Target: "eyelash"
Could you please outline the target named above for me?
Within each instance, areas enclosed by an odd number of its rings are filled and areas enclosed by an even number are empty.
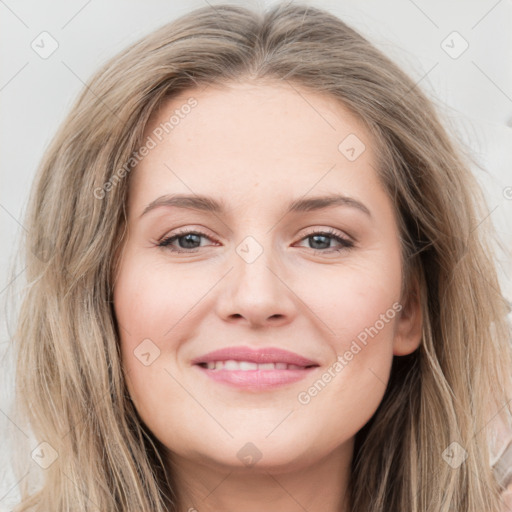
[[[354,247],[354,242],[353,242],[347,238],[341,236],[334,230],[329,229],[322,231],[314,231],[304,236],[300,241],[310,238],[316,235],[320,235],[330,237],[341,244],[341,247],[328,249],[324,250],[320,249],[311,249],[314,251],[325,253],[337,253]],[[216,241],[205,233],[195,230],[184,230],[176,233],[159,241],[157,246],[166,248],[172,252],[179,253],[195,253],[200,247],[192,249],[178,249],[170,245],[171,243],[180,238],[189,234],[197,235]]]

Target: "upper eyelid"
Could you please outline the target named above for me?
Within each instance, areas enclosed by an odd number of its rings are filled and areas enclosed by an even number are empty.
[[[161,237],[159,241],[162,241],[171,238],[177,237],[184,236],[188,234],[197,234],[206,238],[209,238],[213,240],[217,240],[218,238],[205,232],[204,228],[177,228],[177,230]]]
[[[325,234],[331,236],[338,236],[342,238],[346,239],[352,242],[355,242],[355,238],[344,231],[336,228],[320,228],[314,227],[310,229],[312,231],[308,231],[300,237],[302,238],[300,239],[310,236],[314,234]]]
[[[196,233],[206,237],[209,237],[213,239],[220,238],[213,235],[206,233],[207,229],[205,228],[183,227],[185,228],[178,228],[174,231],[161,237],[161,240],[171,237],[177,236],[183,234]],[[312,233],[317,233],[319,232],[327,234],[336,234],[340,236],[344,236],[348,238],[353,239],[354,238],[345,231],[338,228],[328,227],[314,227],[303,228],[308,231],[302,235],[302,237],[307,236]]]

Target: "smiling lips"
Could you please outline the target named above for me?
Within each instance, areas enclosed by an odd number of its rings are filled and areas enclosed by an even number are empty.
[[[248,347],[241,346],[239,347],[229,347],[211,352],[197,358],[192,361],[193,364],[201,364],[208,365],[212,363],[221,363],[232,362],[237,365],[227,369],[238,369],[238,363],[246,363],[258,365],[263,365],[276,364],[280,365],[276,369],[286,369],[282,365],[298,367],[293,369],[301,369],[313,366],[319,366],[316,362],[303,357],[295,353],[283,349],[268,347],[255,350]],[[264,369],[273,369],[275,368],[261,368]],[[252,367],[254,370],[259,368]]]
[[[208,353],[193,360],[192,364],[212,379],[232,386],[260,391],[273,388],[303,379],[313,369],[320,366],[315,362],[292,352],[276,348],[265,348],[254,350],[247,347],[229,347]]]
[[[202,366],[210,370],[222,370],[222,369],[231,371],[234,370],[246,371],[261,370],[296,370],[305,369],[302,366],[284,363],[263,363],[259,364],[251,361],[239,361],[230,359],[226,361],[211,361],[207,363],[202,363]]]

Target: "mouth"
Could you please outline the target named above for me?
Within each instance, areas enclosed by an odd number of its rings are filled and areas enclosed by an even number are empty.
[[[236,371],[263,371],[286,370],[302,370],[314,367],[319,365],[310,365],[304,366],[293,364],[289,364],[281,362],[257,363],[250,361],[227,360],[225,361],[222,360],[218,361],[213,361],[198,363],[198,366],[210,370],[219,371],[217,370]]]
[[[268,390],[296,382],[303,379],[321,365],[316,362],[289,351],[275,348],[265,348],[254,350],[248,347],[229,347],[227,348],[211,352],[192,361],[193,366],[197,368],[208,378],[225,385],[242,389],[256,391]]]

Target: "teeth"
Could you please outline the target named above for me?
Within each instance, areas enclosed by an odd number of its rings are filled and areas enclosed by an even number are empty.
[[[223,369],[230,370],[238,370],[240,366],[238,362],[231,360],[229,360],[224,362]]]
[[[232,360],[230,368],[226,365],[225,364],[225,369],[235,369],[235,370],[239,369],[243,371],[254,370],[258,370],[259,366],[257,363],[249,362],[242,361],[237,364],[234,360],[233,362]]]
[[[212,370],[222,370],[220,369],[229,370],[248,371],[263,370],[294,370],[303,369],[303,367],[297,365],[282,363],[264,363],[260,364],[247,361],[241,361],[229,360],[225,361],[207,362],[207,369]]]

